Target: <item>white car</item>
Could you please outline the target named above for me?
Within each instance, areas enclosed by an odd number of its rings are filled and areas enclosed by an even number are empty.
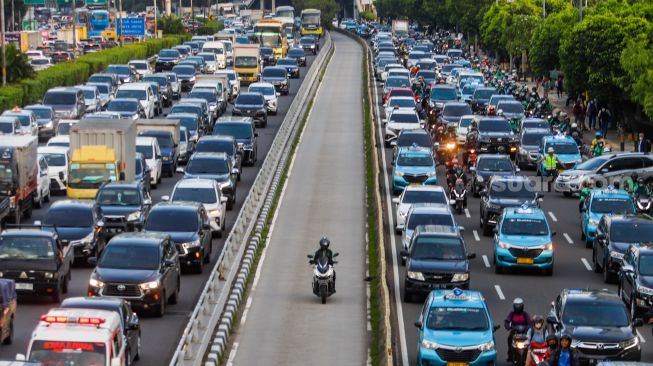
[[[175,186],[171,195],[161,197],[165,201],[192,201],[202,203],[208,214],[212,232],[216,237],[221,237],[225,229],[226,210],[227,197],[222,195],[219,185],[214,179],[181,179]]]
[[[25,53],[28,58],[28,59],[39,58],[45,57],[42,51],[40,50],[29,50],[25,52]]]
[[[442,186],[428,186],[422,185],[420,186],[409,186],[404,189],[400,196],[392,199],[392,202],[396,204],[396,223],[395,232],[400,235],[405,225],[406,217],[410,208],[414,204],[430,204],[428,203],[446,205],[449,203],[447,194]]]
[[[97,112],[101,110],[101,105],[102,103],[99,91],[97,86],[89,85],[80,85],[76,87],[80,89],[84,92],[84,100],[86,107],[86,113],[92,113]]]
[[[241,89],[240,80],[235,71],[231,69],[227,69],[223,70],[219,70],[214,73],[219,75],[222,74],[227,75],[231,89],[231,98],[234,99],[239,95],[240,87]]]
[[[226,61],[227,57],[225,49],[223,42],[217,41],[206,41],[203,46],[201,52],[211,52],[216,55],[217,69],[226,69]]]
[[[395,96],[390,98],[386,104],[384,105],[385,113],[387,119],[394,110],[401,110],[416,111],[416,106],[415,99],[411,97],[401,96]]]
[[[151,65],[147,60],[133,60],[128,62],[128,64],[136,69],[136,73],[141,76],[148,75],[152,74],[153,72]]]
[[[158,183],[161,181],[162,171],[162,159],[159,145],[157,139],[153,137],[140,136],[136,138],[136,152],[143,154],[147,165],[151,172],[150,175],[151,179],[150,183],[153,188],[156,188]]]
[[[384,122],[385,128],[385,141],[386,147],[390,147],[392,142],[396,140],[401,130],[422,128],[423,126],[417,114],[414,110],[404,110],[398,109],[393,111]]]
[[[67,188],[69,156],[69,149],[65,147],[55,146],[40,146],[37,151],[39,156],[44,156],[48,164],[48,175],[51,193],[57,192],[65,194]]]
[[[259,93],[263,95],[266,102],[266,106],[270,114],[276,115],[278,110],[278,99],[279,93],[275,89],[274,85],[270,83],[264,82],[257,82],[249,85],[248,92],[253,93]]]
[[[217,58],[214,52],[201,52],[196,55],[203,58],[206,65],[206,72],[209,73],[214,73],[217,69]]]
[[[457,141],[458,145],[464,145],[467,140],[467,134],[469,131],[469,127],[472,121],[475,116],[473,115],[463,115],[460,120],[456,129]]]
[[[138,99],[144,111],[146,118],[150,119],[156,117],[157,101],[158,96],[155,93],[151,85],[151,84],[143,82],[137,82],[135,83],[131,83],[123,84],[119,86],[115,96],[116,99],[121,98],[133,98]]]
[[[29,62],[32,67],[35,71],[39,71],[44,70],[54,65],[51,58],[49,57],[34,57],[29,59]]]
[[[381,81],[384,82],[387,80],[389,71],[394,69],[398,69],[405,70],[404,66],[400,64],[387,64],[384,68],[383,72],[381,74]]]
[[[411,76],[409,71],[403,68],[392,68],[394,69],[390,69],[387,73],[386,79],[392,77],[399,77],[408,78],[410,81]]]
[[[58,135],[49,139],[46,146],[55,146],[69,148],[70,144],[69,135]]]
[[[34,203],[37,208],[41,208],[44,202],[50,202],[50,181],[48,175],[48,164],[44,156],[38,155],[37,158],[38,167],[37,186],[37,190],[36,195],[34,198]]]

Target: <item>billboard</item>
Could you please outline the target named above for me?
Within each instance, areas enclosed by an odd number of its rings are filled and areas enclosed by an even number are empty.
[[[122,34],[120,34],[120,19],[116,19],[116,31],[119,36],[145,36],[145,18],[122,18]]]

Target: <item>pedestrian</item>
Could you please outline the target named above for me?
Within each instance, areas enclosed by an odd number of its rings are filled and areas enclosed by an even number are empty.
[[[581,129],[585,130],[584,118],[584,114],[585,112],[583,104],[581,98],[579,97],[576,101],[572,109],[575,119],[575,123],[577,123],[581,128]]]
[[[636,150],[636,152],[649,153],[651,152],[652,145],[650,140],[645,138],[645,134],[642,132],[640,132]]]
[[[558,99],[562,97],[563,89],[563,79],[562,75],[558,75],[558,77],[556,81],[556,87]]]
[[[545,76],[543,79],[542,85],[543,93],[544,98],[548,98],[548,94],[550,89],[551,89],[550,80],[548,76]]]
[[[612,120],[612,115],[610,111],[607,107],[603,106],[600,110],[598,114],[598,120],[601,131],[602,136],[607,137],[607,134],[608,128]]]
[[[587,106],[586,111],[588,118],[589,129],[594,129],[598,130],[597,118],[598,110],[598,102],[595,100],[597,99],[593,99],[588,102]]]

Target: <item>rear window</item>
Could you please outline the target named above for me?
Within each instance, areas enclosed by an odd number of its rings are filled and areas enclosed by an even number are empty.
[[[263,77],[286,77],[286,70],[277,68],[265,68],[263,71]]]
[[[264,99],[262,95],[258,94],[241,94],[243,95],[239,95],[236,101],[236,104],[241,104],[248,105],[246,104],[255,105],[262,104],[264,103]]]

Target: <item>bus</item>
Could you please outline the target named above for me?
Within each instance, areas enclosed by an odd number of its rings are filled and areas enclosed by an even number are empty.
[[[280,21],[285,32],[286,38],[287,38],[289,43],[294,42],[295,30],[294,23],[294,19],[291,17],[281,17],[277,16],[272,19]]]
[[[278,6],[280,7],[276,7],[276,12],[275,16],[281,18],[289,18],[294,19],[295,15],[294,14],[294,7],[290,6]]]
[[[89,37],[96,36],[101,36],[102,32],[108,28],[110,24],[110,18],[108,10],[93,10],[90,15],[89,19],[88,34]]]
[[[301,14],[301,27],[300,32],[301,36],[309,34],[318,35],[316,36],[321,37],[323,33],[323,29],[321,25],[321,11],[317,9],[304,9]]]
[[[270,47],[274,49],[275,59],[285,58],[288,50],[288,43],[286,34],[281,21],[273,19],[261,19],[256,22],[254,28],[254,36],[258,44],[263,47]]]
[[[89,21],[90,14],[88,9],[86,8],[77,8],[76,11],[76,22],[77,26],[84,26],[88,25]]]

